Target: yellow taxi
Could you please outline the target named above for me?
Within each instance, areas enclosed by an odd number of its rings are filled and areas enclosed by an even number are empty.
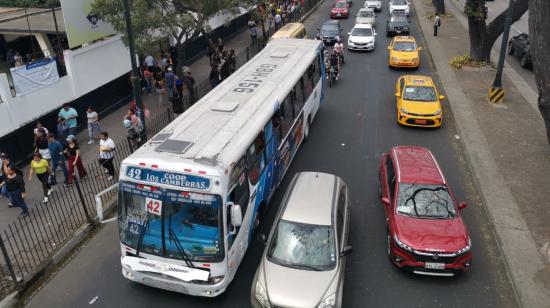
[[[405,67],[418,68],[420,64],[420,59],[419,52],[423,49],[417,46],[416,42],[414,37],[410,36],[395,36],[392,40],[387,48],[389,51],[389,67]]]
[[[396,88],[395,92],[397,112],[397,123],[408,126],[429,127],[439,127],[442,123],[442,107],[440,101],[446,97],[439,95],[437,90],[431,77],[418,75],[404,75],[399,78],[396,84]]]
[[[298,39],[305,38],[307,34],[305,27],[302,23],[287,23],[286,25],[282,27],[282,28],[272,35],[271,39],[278,39],[282,38],[287,39],[291,39],[295,38]]]

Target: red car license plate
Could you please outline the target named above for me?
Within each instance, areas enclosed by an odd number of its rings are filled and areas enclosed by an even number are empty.
[[[423,124],[423,125],[427,124],[427,120],[423,119],[415,119],[415,123],[418,124]]]
[[[441,263],[425,262],[425,268],[428,269],[434,269],[441,270],[445,269],[445,263]]]

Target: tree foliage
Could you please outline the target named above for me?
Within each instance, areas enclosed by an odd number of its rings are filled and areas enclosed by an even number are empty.
[[[475,61],[482,62],[490,62],[490,55],[492,47],[499,36],[503,33],[505,21],[508,9],[502,12],[489,23],[486,23],[487,15],[485,0],[467,0],[464,9],[464,11],[468,18],[469,33],[470,39],[470,55]],[[512,23],[520,19],[523,14],[527,11],[529,0],[515,0],[513,4],[514,6],[513,10]]]
[[[59,0],[0,0],[0,7],[21,7],[21,8],[25,7],[30,8],[28,7],[35,8],[46,8],[57,7],[61,6]]]

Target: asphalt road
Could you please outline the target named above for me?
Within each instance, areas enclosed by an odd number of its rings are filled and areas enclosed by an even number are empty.
[[[438,129],[415,129],[399,127],[395,120],[394,84],[400,75],[410,73],[426,74],[436,77],[427,50],[422,51],[421,69],[411,72],[388,69],[386,47],[389,41],[385,36],[386,5],[377,20],[378,34],[375,51],[368,53],[347,53],[341,79],[325,93],[325,100],[311,129],[309,140],[299,151],[259,231],[267,234],[285,189],[294,173],[302,171],[321,171],[337,174],[347,182],[351,191],[352,209],[351,241],[354,251],[349,257],[345,278],[344,307],[515,307],[513,292],[506,275],[487,215],[483,208],[464,160],[448,106],[444,103],[444,125]],[[472,238],[474,258],[472,271],[452,278],[419,276],[399,271],[387,260],[384,216],[377,189],[378,182],[377,169],[379,156],[393,145],[423,145],[433,151],[458,199],[470,203],[463,213]],[[110,307],[248,307],[250,287],[263,247],[259,241],[255,241],[248,251],[233,282],[225,293],[214,299],[192,297],[148,287],[124,280],[120,272],[120,254],[116,225],[112,224],[102,230],[29,301],[28,307],[78,307],[86,305]],[[327,1],[305,22],[311,36],[328,15],[328,9],[331,3]],[[412,11],[412,34],[416,36],[420,46],[424,45]],[[354,18],[342,21],[346,33],[351,28]],[[355,1],[352,12],[358,11],[360,3]]]

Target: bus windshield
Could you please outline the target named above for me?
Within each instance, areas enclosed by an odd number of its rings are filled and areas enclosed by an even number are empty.
[[[218,262],[223,260],[224,254],[222,236],[222,201],[220,196],[216,195],[181,191],[141,185],[123,181],[120,188],[119,207],[119,228],[121,242],[126,245],[141,252],[168,258],[193,261],[212,262]]]

